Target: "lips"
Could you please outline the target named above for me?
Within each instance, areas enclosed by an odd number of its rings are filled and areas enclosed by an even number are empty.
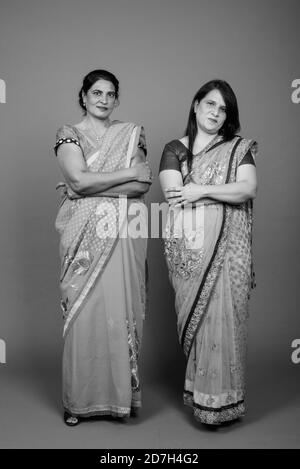
[[[105,111],[109,108],[102,106],[97,106],[98,109],[104,111]]]
[[[219,123],[218,122],[217,120],[212,118],[208,118],[208,120],[215,124]]]

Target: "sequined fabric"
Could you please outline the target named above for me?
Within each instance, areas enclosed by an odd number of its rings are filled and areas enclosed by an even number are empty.
[[[172,224],[167,224],[165,246],[166,258],[172,283],[176,294],[176,310],[178,317],[178,330],[180,339],[187,361],[184,396],[184,403],[193,407],[195,419],[208,424],[217,424],[236,419],[245,414],[245,368],[247,333],[248,303],[251,281],[251,248],[252,214],[251,204],[247,202],[237,206],[226,204],[204,205],[203,229],[203,233],[198,229],[201,242],[198,258],[186,248],[184,231],[181,239],[175,236]],[[186,164],[181,164],[184,183],[191,181],[200,184],[223,184],[235,181],[237,167],[249,149],[254,157],[256,155],[256,142],[236,137],[233,141],[220,143],[222,139],[219,137],[194,158],[191,173],[187,174]],[[184,293],[187,289],[187,281],[190,282],[188,299]]]

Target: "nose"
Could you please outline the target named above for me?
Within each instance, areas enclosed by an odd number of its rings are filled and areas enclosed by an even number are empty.
[[[100,98],[101,103],[103,104],[107,104],[107,95],[105,94],[103,94]]]
[[[218,107],[214,107],[213,110],[213,114],[216,118],[217,116],[218,118],[219,112],[220,111]]]

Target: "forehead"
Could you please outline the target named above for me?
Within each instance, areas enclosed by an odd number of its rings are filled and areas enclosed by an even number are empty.
[[[226,104],[219,90],[215,89],[213,90],[211,90],[205,97],[205,99],[210,99],[214,101],[220,105],[225,106]]]
[[[92,85],[90,89],[91,91],[96,90],[104,91],[108,92],[111,91],[115,91],[115,88],[112,82],[103,79],[99,79]]]

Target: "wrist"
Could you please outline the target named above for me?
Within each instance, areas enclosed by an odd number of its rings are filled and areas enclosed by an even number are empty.
[[[204,185],[202,186],[201,197],[204,198],[209,198],[211,195],[210,187],[212,186]]]

